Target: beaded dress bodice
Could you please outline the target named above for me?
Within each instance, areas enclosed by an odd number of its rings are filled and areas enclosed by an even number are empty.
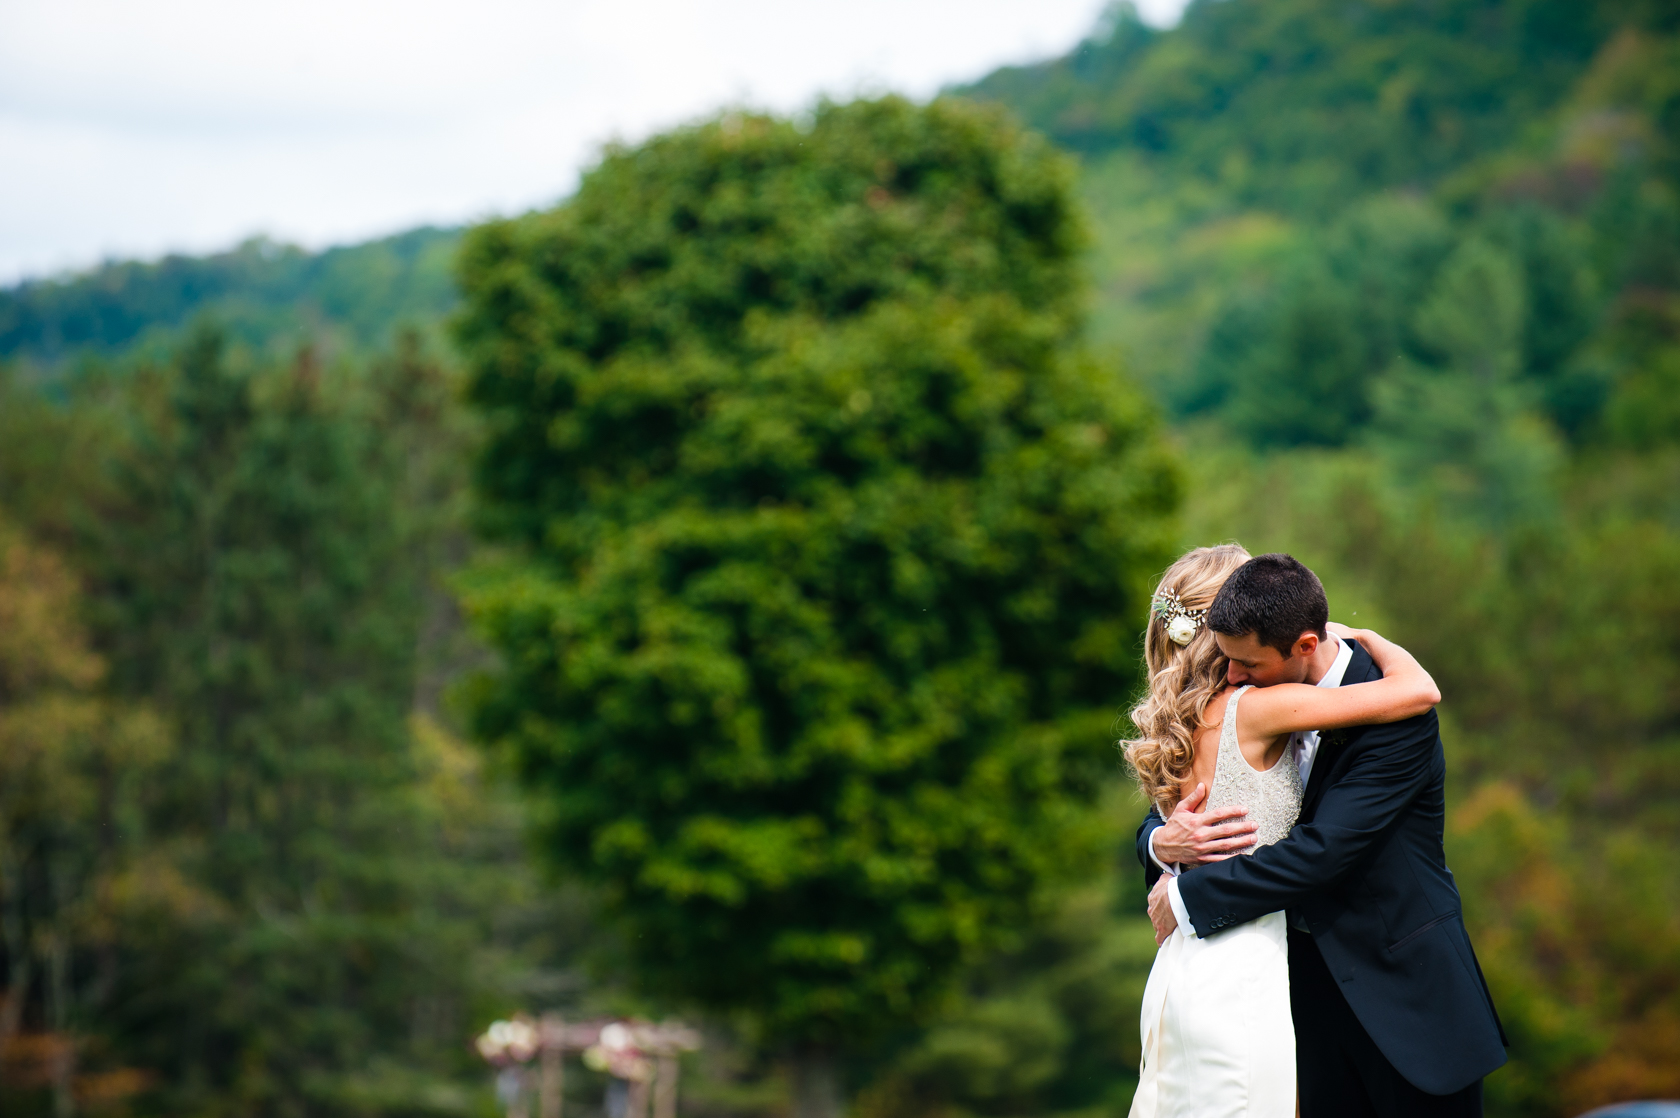
[[[1245,805],[1249,820],[1257,824],[1256,845],[1242,852],[1251,853],[1260,846],[1270,845],[1287,836],[1299,814],[1302,802],[1302,785],[1293,748],[1286,747],[1280,759],[1266,771],[1255,770],[1242,755],[1237,739],[1236,716],[1239,700],[1252,687],[1244,686],[1233,694],[1227,704],[1222,726],[1213,784],[1204,812],[1232,805]]]

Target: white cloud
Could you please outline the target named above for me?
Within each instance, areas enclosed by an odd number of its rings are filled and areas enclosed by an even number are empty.
[[[689,0],[539,2],[535,0],[150,0],[7,0],[0,4],[0,281],[91,263],[102,257],[217,248],[258,231],[315,245],[372,236],[426,221],[454,222],[546,204],[565,194],[605,140],[637,138],[735,102],[793,111],[819,95],[896,90],[920,97],[999,65],[1061,53],[1093,26],[1102,0]],[[1174,16],[1183,0],[1154,0],[1143,9],[1161,23]]]

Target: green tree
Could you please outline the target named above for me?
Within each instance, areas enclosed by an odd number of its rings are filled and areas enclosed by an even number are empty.
[[[402,427],[425,420],[428,395],[414,361],[397,360],[364,383],[339,383],[305,356],[282,370],[238,370],[216,331],[198,332],[173,371],[123,386],[136,419],[130,442],[117,453],[118,477],[86,544],[96,576],[95,618],[118,694],[147,697],[172,724],[177,745],[161,771],[146,822],[166,886],[151,890],[128,934],[103,1023],[116,1046],[155,1076],[154,1105],[176,1115],[413,1112],[461,1105],[437,1073],[458,1061],[469,943],[440,886],[439,857],[425,826],[409,730],[429,546],[408,504],[428,483]],[[426,1006],[442,999],[457,1005],[453,1028],[428,1026]]]
[[[819,108],[809,124],[733,115],[610,154],[561,209],[475,230],[463,250],[461,338],[488,438],[478,469],[484,528],[509,551],[470,580],[467,602],[504,662],[477,690],[478,732],[510,753],[531,796],[546,855],[599,885],[620,914],[643,983],[664,996],[752,1014],[795,1062],[801,1110],[820,1114],[835,1102],[831,1054],[936,1007],[969,959],[1024,929],[1048,886],[1092,864],[1093,809],[1115,713],[1137,681],[1136,637],[1151,576],[1162,564],[1177,481],[1142,400],[1077,350],[1080,236],[1065,162],[995,112],[944,100],[923,108],[891,99]]]
[[[76,1094],[92,1091],[116,1102],[144,1083],[143,1073],[116,1065],[100,1043],[99,1022],[110,1006],[120,935],[143,862],[137,831],[148,787],[170,746],[162,724],[142,707],[113,701],[98,691],[105,665],[91,649],[79,615],[80,589],[64,563],[0,518],[0,948],[4,954],[5,995],[0,1007],[0,1059],[5,1060],[5,1105],[11,1113],[36,1081],[50,1085],[54,1113],[61,1118],[73,1113]]]
[[[1526,305],[1520,346],[1521,376],[1538,388],[1543,410],[1560,429],[1577,439],[1588,433],[1602,409],[1610,386],[1601,371],[1578,358],[1583,344],[1591,336],[1602,309],[1582,238],[1558,215],[1529,204],[1501,213],[1488,223],[1491,240],[1507,252],[1521,272]]]
[[[1286,298],[1228,315],[1216,325],[1202,358],[1206,379],[1226,382],[1224,412],[1232,426],[1258,445],[1344,445],[1367,420],[1370,412],[1369,389],[1370,372],[1352,298],[1327,273],[1314,267],[1293,282]]]
[[[1341,446],[1357,440],[1372,417],[1372,389],[1400,352],[1411,344],[1409,320],[1452,244],[1448,225],[1432,207],[1407,199],[1380,195],[1350,210],[1320,235],[1299,237],[1287,261],[1263,281],[1232,292],[1210,327],[1193,372],[1176,395],[1181,413],[1217,412],[1231,428],[1256,446]]]
[[[1496,531],[1545,519],[1551,506],[1553,486],[1561,460],[1557,437],[1548,423],[1534,412],[1535,388],[1519,381],[1526,310],[1522,273],[1508,255],[1479,238],[1467,239],[1444,264],[1433,291],[1416,315],[1413,332],[1438,364],[1400,363],[1378,389],[1376,445],[1393,460],[1398,476],[1438,487],[1449,502]]]

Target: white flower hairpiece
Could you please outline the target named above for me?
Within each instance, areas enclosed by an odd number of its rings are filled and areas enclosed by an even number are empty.
[[[1192,640],[1203,622],[1207,609],[1190,610],[1185,607],[1176,591],[1167,590],[1159,593],[1152,600],[1152,612],[1164,621],[1167,637],[1182,648]]]

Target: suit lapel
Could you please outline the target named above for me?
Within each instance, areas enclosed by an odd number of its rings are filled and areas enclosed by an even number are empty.
[[[1318,750],[1313,762],[1309,782],[1303,797],[1302,818],[1310,818],[1323,794],[1325,789],[1331,782],[1331,771],[1348,743],[1350,732],[1344,729],[1321,733]]]
[[[1358,728],[1345,728],[1321,733],[1317,754],[1313,761],[1309,782],[1303,794],[1302,818],[1310,818],[1326,788],[1332,781],[1332,771]],[[1349,641],[1352,647],[1352,656],[1342,678],[1342,685],[1368,681],[1373,678],[1374,664],[1369,655],[1357,641]]]

